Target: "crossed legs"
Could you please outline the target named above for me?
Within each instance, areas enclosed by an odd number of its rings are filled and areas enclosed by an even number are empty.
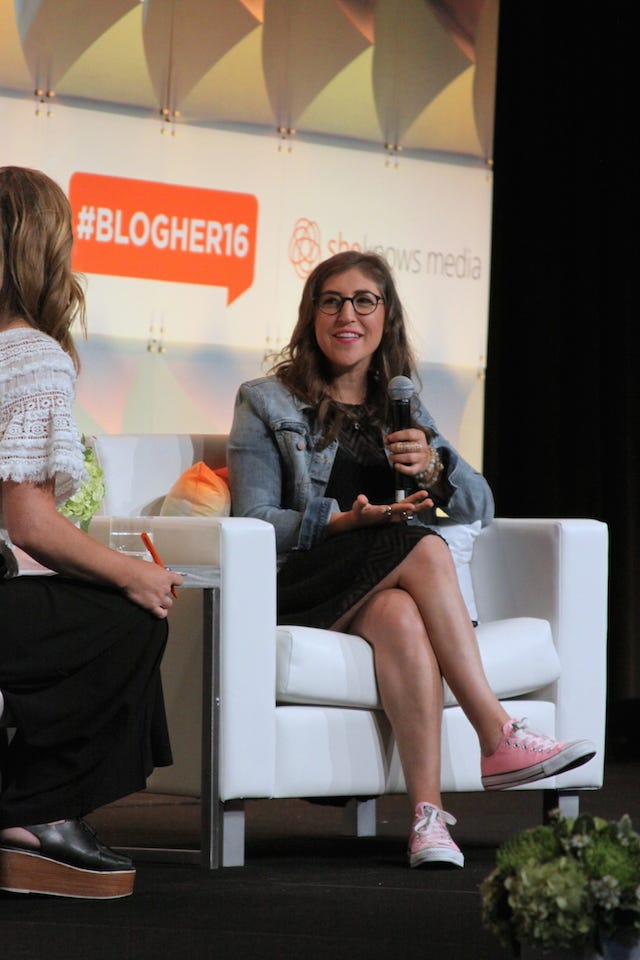
[[[442,676],[446,679],[458,702],[477,732],[482,752],[490,755],[499,743],[503,725],[509,718],[490,688],[484,673],[473,627],[459,589],[456,572],[448,547],[438,536],[428,536],[419,541],[404,560],[350,614],[350,619],[334,626],[362,636],[372,645],[382,705],[394,731],[412,808],[419,802],[426,801],[440,807],[441,737],[443,698]]]
[[[480,743],[482,783],[485,789],[498,789],[533,782],[585,763],[595,754],[595,746],[587,740],[560,742],[529,730],[525,722],[511,719],[490,688],[484,672],[474,630],[458,586],[457,575],[447,545],[437,536],[428,536],[421,539],[399,565],[353,609],[335,624],[333,629],[347,630],[366,638],[373,650],[381,701],[393,729],[414,814],[408,849],[410,866],[462,867],[465,859],[446,829],[456,819],[442,809],[440,792],[441,770],[441,739],[444,677],[476,732]]]

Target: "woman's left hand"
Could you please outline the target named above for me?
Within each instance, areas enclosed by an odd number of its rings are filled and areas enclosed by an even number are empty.
[[[359,494],[353,503],[351,510],[332,514],[329,520],[328,529],[329,534],[333,535],[357,528],[393,522],[406,522],[422,511],[433,507],[434,503],[426,490],[420,490],[410,495],[401,501],[390,504],[372,504],[364,494]]]
[[[357,521],[357,525],[365,525],[394,522],[404,523],[413,519],[416,514],[433,507],[434,503],[427,491],[421,490],[411,494],[402,500],[389,504],[382,505],[370,504],[365,495],[359,495],[352,507],[352,512]]]
[[[425,434],[422,430],[415,428],[410,428],[391,433],[384,438],[385,445],[389,451],[391,464],[400,473],[412,476],[427,471],[432,461],[432,451]]]

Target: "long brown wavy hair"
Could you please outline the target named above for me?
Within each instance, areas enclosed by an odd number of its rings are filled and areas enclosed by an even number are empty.
[[[86,335],[86,303],[81,278],[71,270],[71,251],[73,242],[71,206],[63,190],[51,179],[41,171],[15,166],[6,166],[0,169],[0,316],[23,319],[38,329],[54,338],[71,357],[78,370],[79,360],[70,330],[72,322],[77,318],[83,334]]]
[[[330,397],[328,392],[332,379],[330,365],[318,345],[315,334],[316,305],[314,301],[330,278],[354,268],[361,270],[377,287],[384,300],[385,320],[382,339],[371,361],[368,374],[366,405],[373,422],[381,426],[391,422],[390,405],[387,391],[389,380],[399,375],[417,379],[415,359],[408,339],[404,312],[388,262],[376,253],[351,250],[339,253],[321,262],[308,277],[303,290],[298,313],[298,319],[288,344],[280,354],[270,371],[298,397],[315,408],[319,425],[325,431],[325,444],[338,434],[343,418],[343,412]]]

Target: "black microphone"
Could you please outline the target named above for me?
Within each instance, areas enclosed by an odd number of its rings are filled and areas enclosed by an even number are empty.
[[[411,424],[411,400],[415,392],[415,388],[411,379],[405,376],[395,376],[388,382],[388,395],[391,401],[391,411],[393,432],[410,428]],[[407,495],[405,485],[408,478],[394,469],[395,491],[395,502],[399,502],[405,499]]]

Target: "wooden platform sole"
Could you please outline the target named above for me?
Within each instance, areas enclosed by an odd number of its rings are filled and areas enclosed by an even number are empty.
[[[5,849],[0,849],[0,889],[8,892],[37,894],[90,899],[111,899],[129,896],[133,891],[135,876],[135,869],[119,871],[95,871],[64,864],[36,852]]]

